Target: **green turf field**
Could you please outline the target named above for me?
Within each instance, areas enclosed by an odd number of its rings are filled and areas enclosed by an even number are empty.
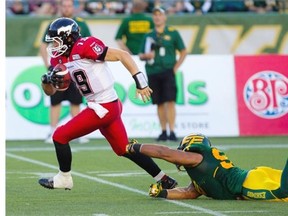
[[[236,216],[265,215],[286,216],[288,211],[288,203],[280,202],[240,201],[222,201],[209,199],[202,196],[196,200],[172,201],[149,198],[148,193],[149,185],[155,181],[151,177],[127,159],[118,157],[114,154],[105,140],[98,139],[86,144],[71,143],[73,154],[73,161],[72,165],[73,171],[74,188],[70,191],[45,189],[38,185],[38,178],[45,176],[51,176],[58,172],[58,166],[53,145],[45,144],[41,141],[6,141],[6,215],[11,216],[55,216],[59,215],[66,216],[114,216],[121,215],[125,216],[170,215],[213,215],[222,216],[227,215]],[[229,158],[236,165],[246,169],[261,165],[271,166],[282,170],[288,155],[288,136],[282,137],[256,137],[234,138],[209,138],[215,146],[225,151]],[[187,186],[189,179],[185,173],[176,171],[175,166],[164,161],[156,160],[162,169],[167,173],[178,180],[180,186]],[[139,139],[139,142],[153,142],[153,139]],[[166,142],[168,146],[175,147],[179,144]]]

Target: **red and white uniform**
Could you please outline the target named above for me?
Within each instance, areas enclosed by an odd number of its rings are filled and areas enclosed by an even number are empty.
[[[86,99],[88,103],[88,107],[86,108],[64,125],[58,127],[53,136],[53,138],[57,143],[66,144],[70,141],[90,133],[98,129],[103,134],[110,144],[117,155],[122,155],[125,153],[125,149],[128,139],[126,131],[121,118],[122,105],[118,98],[117,94],[114,88],[114,78],[107,64],[104,60],[107,48],[102,41],[94,37],[88,37],[84,38],[80,38],[74,45],[69,57],[61,56],[51,59],[51,65],[54,66],[60,63],[65,64],[69,71],[71,78],[81,93]]]

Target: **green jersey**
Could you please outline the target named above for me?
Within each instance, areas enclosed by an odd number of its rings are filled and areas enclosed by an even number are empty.
[[[198,166],[194,167],[185,167],[186,170],[195,188],[198,192],[214,199],[236,199],[241,198],[242,186],[248,172],[247,170],[243,170],[239,168],[234,166],[232,162],[228,160],[227,156],[216,148],[198,144],[194,144],[190,147],[189,151],[198,153],[203,156],[203,160]]]
[[[142,53],[146,53],[151,51],[151,49],[155,51],[155,57],[153,61],[146,61],[145,67],[147,75],[157,74],[166,71],[166,69],[173,69],[174,65],[176,64],[177,50],[180,51],[186,48],[185,47],[184,43],[178,31],[172,27],[166,26],[162,34],[158,34],[155,29],[145,35],[144,40],[142,44]]]
[[[136,14],[132,14],[124,19],[123,20],[116,34],[115,39],[118,40],[122,40],[123,38],[126,40],[125,44],[134,55],[138,54],[140,52],[140,48],[144,35],[150,31],[154,26],[154,25],[153,21],[151,17],[146,15],[143,13],[134,13]]]
[[[73,20],[76,21],[77,25],[78,24],[80,30],[81,36],[82,37],[86,37],[91,36],[90,30],[89,29],[86,23],[82,18],[78,17],[74,17]],[[46,42],[45,39],[45,37],[48,31],[50,24],[49,24],[42,39],[42,42]]]

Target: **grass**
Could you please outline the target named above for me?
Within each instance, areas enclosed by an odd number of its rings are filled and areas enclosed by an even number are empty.
[[[73,161],[72,165],[73,171],[74,188],[70,191],[58,190],[48,190],[39,186],[37,182],[40,177],[53,175],[57,173],[58,167],[53,145],[45,144],[41,141],[6,141],[6,216],[55,216],[59,215],[76,216],[117,216],[123,215],[127,216],[168,215],[229,215],[234,216],[265,215],[269,216],[274,215],[281,216],[287,215],[287,203],[279,202],[237,201],[225,201],[213,200],[203,196],[195,200],[171,201],[149,198],[148,193],[149,184],[155,181],[141,169],[125,158],[117,157],[104,139],[96,139],[87,144],[70,143],[73,151]],[[229,158],[237,165],[246,169],[261,165],[282,169],[287,158],[288,136],[273,137],[211,138],[213,145],[224,149]],[[157,159],[157,164],[167,173],[178,180],[180,186],[186,186],[189,182],[189,178],[185,173],[177,172],[174,165]],[[174,148],[179,144],[171,142],[165,144]],[[140,142],[155,142],[151,139],[139,139]]]

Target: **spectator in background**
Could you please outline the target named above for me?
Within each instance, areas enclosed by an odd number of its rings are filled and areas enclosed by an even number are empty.
[[[212,0],[193,0],[192,2],[191,0],[192,8],[193,6],[192,12],[196,14],[205,14],[209,12],[212,8]]]
[[[112,15],[113,14],[119,14],[124,13],[124,6],[123,1],[109,1],[105,2],[105,5],[104,14]]]
[[[175,0],[169,2],[173,4],[171,6],[167,8],[166,12],[169,14],[180,14],[191,13],[200,14],[207,13],[211,8],[212,4],[212,0]]]
[[[98,14],[102,14],[104,9],[104,6],[102,2],[100,2],[88,1],[87,3],[86,1],[85,11],[86,11],[91,15]]]
[[[243,12],[247,11],[247,7],[245,5],[244,1],[226,0],[216,0],[218,1],[213,1],[213,12]]]
[[[76,16],[85,17],[89,15],[89,13],[85,10],[86,8],[86,2],[88,1],[84,0],[79,0],[76,2],[74,2],[74,16]]]
[[[49,16],[56,15],[57,11],[57,4],[55,0],[29,0],[29,6],[31,11],[31,15],[42,16]]]
[[[165,141],[168,139],[172,141],[178,141],[174,131],[175,126],[176,110],[175,104],[177,91],[176,82],[176,74],[178,69],[183,62],[187,54],[187,52],[183,41],[178,31],[171,27],[166,25],[167,18],[165,12],[162,8],[157,7],[153,9],[153,20],[155,27],[152,31],[145,35],[140,54],[139,55],[140,59],[146,61],[145,67],[149,84],[153,91],[152,97],[152,103],[157,105],[157,111],[162,131],[160,135],[157,139],[157,141]],[[167,126],[169,127],[170,135],[167,135]],[[177,58],[177,50],[179,53],[179,58]]]
[[[15,0],[7,2],[6,14],[7,16],[20,15],[26,15],[30,13],[29,6],[27,2],[27,1],[18,0]]]
[[[248,11],[258,13],[275,12],[279,11],[279,1],[275,0],[245,0],[245,4],[248,9]]]
[[[70,108],[70,112],[72,117],[76,116],[80,111],[80,106],[83,100],[82,96],[76,88],[73,83],[71,83],[69,89],[65,91],[58,91],[54,95],[50,96],[51,101],[50,114],[50,128],[51,126],[50,132],[45,142],[53,144],[52,136],[57,126],[60,117],[61,109],[61,102],[68,100],[71,104]],[[60,12],[59,16],[67,17],[68,18],[72,18],[76,21],[80,28],[81,36],[86,37],[91,35],[90,31],[87,25],[84,20],[78,17],[74,17],[74,0],[62,0],[60,3],[59,12]],[[42,40],[40,47],[40,53],[47,69],[51,71],[52,69],[50,65],[47,51],[48,43],[44,40],[47,33],[49,26],[48,27]],[[89,140],[83,137],[78,140],[81,144],[89,141]]]
[[[131,4],[132,4],[129,0],[115,1],[101,1],[87,0],[85,9],[89,14],[93,15],[97,15],[102,14],[100,15],[105,15],[124,14],[122,13],[130,14],[131,10]]]
[[[193,11],[193,7],[189,0],[178,0],[174,1],[173,5],[168,10],[167,8],[167,13],[172,14],[176,14],[191,13]]]
[[[160,7],[164,9],[165,11],[166,9],[166,14],[172,7],[173,9],[173,5],[175,0],[168,1],[166,0],[147,0],[148,5],[146,11],[150,13],[152,13],[153,9],[157,7]]]
[[[123,19],[122,23],[120,25],[115,37],[115,39],[118,45],[121,49],[126,51],[134,55],[138,54],[140,51],[140,46],[142,42],[144,35],[150,31],[154,26],[153,21],[151,17],[146,15],[145,14],[144,12],[147,6],[147,5],[144,1],[140,0],[133,0],[132,13],[131,15]]]

